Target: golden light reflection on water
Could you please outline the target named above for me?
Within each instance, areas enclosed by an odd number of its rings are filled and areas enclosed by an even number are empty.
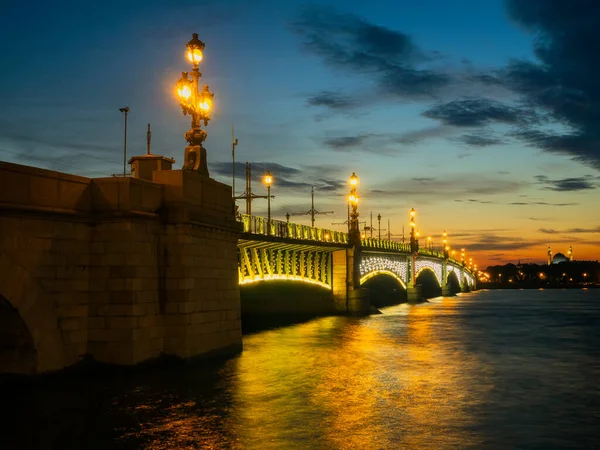
[[[486,369],[458,346],[456,335],[460,333],[453,321],[458,299],[439,299],[430,304],[413,306],[403,305],[386,310],[386,314],[361,318],[331,317],[247,336],[243,354],[231,360],[221,369],[216,382],[223,393],[214,411],[181,394],[171,399],[160,418],[144,424],[137,436],[145,436],[149,449],[158,450],[169,448],[252,448],[271,449],[303,448],[362,449],[428,448],[464,448],[482,441],[472,430],[476,420],[468,410],[476,398],[482,398],[489,387],[479,379]],[[159,409],[159,405],[137,407]]]
[[[293,446],[296,439],[317,439],[325,448],[356,449],[397,448],[429,448],[448,445],[459,446],[472,445],[478,438],[466,430],[473,419],[463,407],[469,404],[472,376],[464,374],[478,361],[469,361],[460,349],[449,347],[436,323],[440,314],[452,317],[455,299],[445,299],[441,305],[399,306],[388,314],[361,319],[329,318],[253,336],[246,340],[246,351],[237,362],[237,375],[234,397],[237,413],[229,419],[241,441],[265,448],[283,448]]]

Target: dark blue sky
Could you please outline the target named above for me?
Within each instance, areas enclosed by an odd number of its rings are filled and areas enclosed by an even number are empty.
[[[190,70],[183,51],[193,31],[206,43],[202,79],[216,95],[206,144],[211,176],[230,184],[231,123],[240,141],[235,159],[254,162],[259,193],[258,178],[268,167],[275,177],[273,208],[277,217],[310,209],[310,185],[315,185],[318,210],[336,210],[334,216],[320,216],[318,226],[337,228],[330,223],[345,220],[345,179],[354,170],[361,178],[361,218],[382,213],[385,228],[389,217],[394,234],[399,234],[411,207],[418,208],[421,232],[439,241],[443,228],[455,237],[454,247],[466,246],[487,261],[511,259],[544,260],[546,244],[561,252],[573,244],[580,257],[598,259],[600,208],[589,208],[597,203],[600,162],[600,88],[597,79],[600,49],[600,2],[589,0],[442,0],[336,1],[309,3],[298,0],[147,1],[59,2],[4,2],[0,23],[0,43],[3,63],[0,75],[0,159],[89,176],[104,176],[121,171],[123,120],[118,108],[129,105],[128,155],[144,153],[146,124],[153,124],[153,152],[175,157],[181,165],[189,119],[182,116],[173,88],[182,70]],[[257,200],[253,211],[261,215],[267,207]],[[243,186],[241,167],[237,187]]]

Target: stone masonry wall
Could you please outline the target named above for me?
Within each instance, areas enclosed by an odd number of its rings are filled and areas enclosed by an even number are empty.
[[[196,174],[170,171],[165,181],[151,182],[127,178],[88,179],[40,169],[0,162],[0,294],[19,312],[33,337],[37,360],[37,373],[74,365],[87,354],[102,362],[129,365],[165,354],[188,358],[219,352],[239,351],[241,347],[241,331],[237,263],[238,226],[234,220],[229,187]]]

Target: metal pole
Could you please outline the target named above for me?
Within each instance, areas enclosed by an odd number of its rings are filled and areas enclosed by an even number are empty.
[[[373,236],[373,219],[372,210],[370,213],[370,238],[374,237]]]
[[[251,203],[252,199],[251,180],[251,165],[248,161],[247,164],[247,169],[246,173],[247,181],[247,199],[246,197],[247,208],[246,206],[248,216],[249,215],[251,215]]]
[[[315,217],[314,198],[314,186],[312,186],[311,189],[311,222],[313,229],[315,225]]]
[[[390,219],[388,219],[388,241],[391,241],[391,232],[390,223]]]
[[[147,135],[147,154],[150,155],[151,153],[151,128],[149,123],[148,126],[148,127],[146,135]]]
[[[238,139],[234,139],[234,126],[232,123],[232,195],[235,199],[235,147],[238,143]]]
[[[267,186],[268,195],[267,193],[268,205],[268,222],[269,230],[270,232],[271,213],[271,193],[270,195],[271,190],[271,186]]]
[[[123,170],[123,176],[126,177],[126,171],[127,157],[126,159],[127,151],[127,121],[128,113],[131,109],[127,106],[118,110],[123,113],[124,113],[124,149]]]
[[[377,219],[378,217],[378,240],[381,240],[381,214],[378,214]]]
[[[348,225],[348,232],[350,232],[350,204],[349,201],[347,205],[348,211],[348,217],[347,221]]]

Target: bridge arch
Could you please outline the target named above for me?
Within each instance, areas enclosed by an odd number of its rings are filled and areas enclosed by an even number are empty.
[[[405,289],[407,288],[406,283],[408,268],[408,263],[405,256],[368,254],[362,255],[359,266],[359,284],[362,285],[369,280],[379,275],[388,275],[395,279]]]
[[[461,282],[458,275],[457,274],[454,270],[448,270],[447,276],[446,279],[446,284],[451,287],[450,288],[452,293],[457,293],[461,291]]]
[[[438,275],[435,270],[430,267],[426,266],[424,266],[419,269],[415,275],[415,278],[418,278],[424,272],[428,272],[434,275],[435,279],[436,280],[439,287],[441,287],[440,278],[439,280]]]
[[[415,279],[421,274],[423,270],[430,270],[435,276],[436,281],[437,279],[438,286],[442,287],[442,266],[441,262],[423,258],[417,258],[415,266]]]
[[[406,285],[404,281],[395,273],[389,270],[382,269],[378,270],[368,273],[360,278],[359,284],[362,285],[369,280],[379,275],[387,275],[393,278],[406,290]]]
[[[5,330],[9,332],[1,339],[7,339],[3,344],[14,352],[19,353],[22,357],[19,362],[14,361],[9,365],[11,373],[37,373],[53,370],[57,370],[63,367],[63,346],[54,303],[48,295],[43,291],[29,271],[3,251],[0,255],[0,322],[6,326]],[[0,371],[4,371],[4,361],[0,358]]]

